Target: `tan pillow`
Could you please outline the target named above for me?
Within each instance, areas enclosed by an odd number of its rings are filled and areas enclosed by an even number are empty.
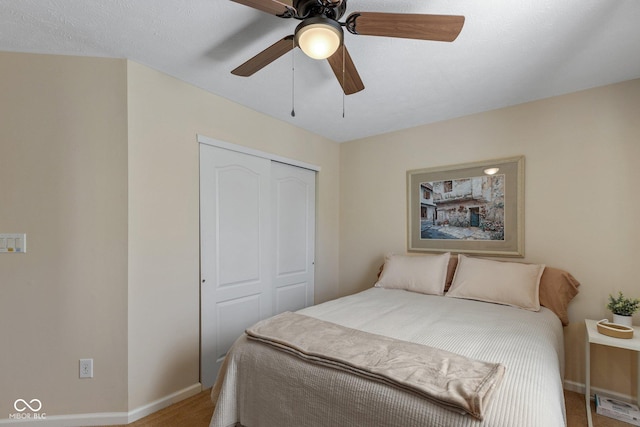
[[[445,284],[445,292],[447,292],[451,286],[458,262],[458,256],[456,255],[454,256],[450,256],[449,264],[448,265],[447,278]]]
[[[393,289],[402,289],[414,292],[437,295],[443,295],[450,253],[438,255],[408,256],[390,254],[386,256],[384,265],[378,281],[374,286],[378,287]]]
[[[569,303],[578,293],[578,288],[581,284],[569,273],[560,269],[550,267],[546,267],[541,278],[539,291],[540,305],[548,308],[554,312],[559,318],[564,326],[569,324],[567,308]]]
[[[463,255],[459,255],[458,263],[451,287],[446,295],[450,297],[469,299],[508,305],[538,312],[540,308],[539,291],[540,280],[545,268],[545,265],[514,263],[472,258]]]

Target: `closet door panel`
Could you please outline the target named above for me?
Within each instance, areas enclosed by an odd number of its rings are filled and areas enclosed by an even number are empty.
[[[201,381],[206,388],[212,386],[220,366],[229,348],[248,326],[272,314],[271,264],[267,255],[270,247],[270,191],[271,161],[264,159],[202,144],[200,151],[201,169],[201,317]]]
[[[314,287],[315,207],[315,172],[285,164],[272,162],[272,215],[274,243],[273,274],[274,300],[274,315],[286,311],[294,311],[313,304]]]
[[[253,170],[243,166],[232,165],[219,168],[215,178],[217,183],[215,194],[216,211],[214,215],[217,219],[216,230],[218,245],[216,249],[218,270],[218,287],[222,289],[259,283],[261,279],[261,240],[265,239],[261,234],[261,212],[260,205],[262,196],[261,181],[262,176]]]

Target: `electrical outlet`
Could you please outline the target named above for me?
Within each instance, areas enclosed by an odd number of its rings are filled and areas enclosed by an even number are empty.
[[[79,364],[79,377],[82,378],[93,378],[93,359],[80,359]]]

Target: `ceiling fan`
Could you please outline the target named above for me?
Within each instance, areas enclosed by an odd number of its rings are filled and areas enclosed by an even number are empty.
[[[350,14],[343,23],[338,21],[346,12],[348,0],[233,0],[233,1],[282,18],[292,18],[302,21],[295,30],[294,34],[286,36],[233,70],[231,74],[247,77],[260,70],[295,47],[300,47],[303,52],[314,59],[327,59],[345,94],[349,95],[363,90],[364,86],[346,47],[343,42],[343,26],[352,34],[453,42],[461,31],[465,16],[367,12],[355,12]]]

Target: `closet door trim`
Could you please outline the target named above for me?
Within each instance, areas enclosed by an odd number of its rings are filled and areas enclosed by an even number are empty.
[[[287,164],[298,167],[318,172],[321,170],[320,166],[315,165],[284,157],[243,146],[218,140],[198,134],[197,139],[198,143],[204,144],[250,155],[267,159],[269,160]]]

